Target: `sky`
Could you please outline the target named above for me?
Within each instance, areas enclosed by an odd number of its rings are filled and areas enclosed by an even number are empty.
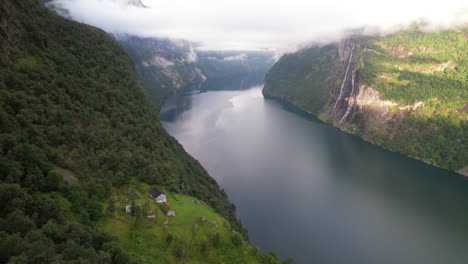
[[[148,8],[141,8],[127,3],[131,0],[53,0],[57,4],[69,11],[71,16],[77,21],[96,26],[113,33],[128,34],[144,37],[155,37],[185,39],[199,44],[200,48],[215,50],[290,50],[309,42],[324,42],[336,40],[347,30],[365,27],[380,32],[388,32],[413,21],[423,19],[431,24],[431,28],[444,28],[457,24],[468,23],[468,2],[464,0],[347,0],[187,0],[141,0]]]

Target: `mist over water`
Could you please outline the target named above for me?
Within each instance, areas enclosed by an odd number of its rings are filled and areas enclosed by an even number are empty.
[[[200,162],[227,192],[231,201],[236,205],[238,215],[249,232],[251,243],[265,251],[276,251],[282,258],[290,257],[295,259],[296,263],[364,264],[387,263],[415,264],[468,263],[468,179],[403,156],[378,148],[315,119],[301,115],[274,101],[264,99],[261,93],[261,85],[242,90],[212,89],[207,92],[171,98],[160,112],[164,127]]]

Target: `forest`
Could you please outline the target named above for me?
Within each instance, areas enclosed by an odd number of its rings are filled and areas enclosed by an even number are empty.
[[[111,190],[127,184],[131,177],[152,185],[157,185],[172,192],[190,195],[202,200],[228,220],[235,230],[248,237],[235,214],[235,207],[228,200],[226,194],[207,173],[198,162],[189,156],[178,143],[163,130],[155,113],[135,72],[133,63],[122,47],[102,30],[65,19],[46,8],[37,0],[5,0],[0,2],[0,119],[0,258],[2,263],[79,263],[132,263],[132,257],[123,250],[112,236],[98,231],[96,224],[102,216],[103,202],[110,194]],[[76,174],[79,184],[67,185],[57,168],[70,170]]]

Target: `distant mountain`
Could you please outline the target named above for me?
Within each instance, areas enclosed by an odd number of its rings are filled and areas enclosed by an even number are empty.
[[[468,165],[468,74],[468,28],[432,33],[426,33],[414,28],[383,37],[362,36],[357,35],[344,39],[340,42],[322,46],[312,46],[291,54],[284,55],[267,74],[264,95],[287,101],[327,122],[385,148],[411,156],[450,170],[460,170]]]
[[[136,68],[153,104],[158,108],[167,96],[172,93],[190,85],[195,84],[202,83],[206,78],[197,64],[197,55],[190,42],[182,40],[177,41],[168,39],[146,38],[124,35],[113,35],[116,39],[127,51],[135,63]]]
[[[237,78],[243,75],[253,74],[254,75],[264,75],[271,67],[274,63],[274,59],[273,54],[269,52],[237,51],[204,51],[196,50],[190,42],[183,40],[176,40],[157,38],[143,38],[134,36],[122,35],[113,35],[116,40],[124,47],[133,59],[137,67],[137,70],[152,101],[156,108],[160,107],[166,97],[170,94],[192,85],[199,85],[208,80],[210,84],[216,83],[216,79],[223,78]]]
[[[275,63],[274,54],[270,52],[252,51],[208,51],[200,50],[197,51],[198,57],[197,64],[204,74],[209,79],[215,78],[232,77],[252,73],[266,74],[273,65]]]

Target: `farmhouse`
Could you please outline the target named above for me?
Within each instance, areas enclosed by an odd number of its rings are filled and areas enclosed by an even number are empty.
[[[160,203],[166,202],[166,196],[161,190],[156,187],[153,187],[149,192],[149,196],[153,199],[154,199],[155,202]]]
[[[173,217],[174,215],[175,217],[175,211],[173,210],[169,210],[166,215],[169,216]]]

